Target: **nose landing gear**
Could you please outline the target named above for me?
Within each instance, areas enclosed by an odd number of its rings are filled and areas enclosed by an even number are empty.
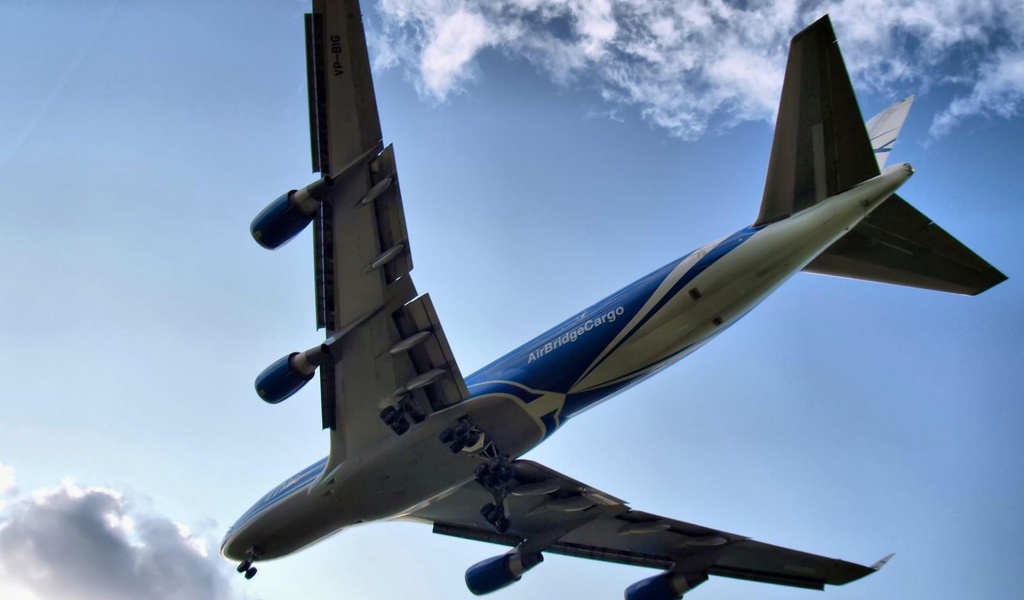
[[[252,548],[247,553],[246,557],[236,568],[237,572],[244,574],[245,579],[252,579],[257,572],[257,568],[252,565],[259,557],[261,553],[258,549]]]

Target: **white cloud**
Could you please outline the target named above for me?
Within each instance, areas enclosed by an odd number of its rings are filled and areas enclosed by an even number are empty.
[[[494,34],[488,22],[478,14],[470,12],[460,7],[456,11],[437,20],[433,35],[422,51],[420,63],[420,70],[426,90],[431,94],[441,99],[468,74],[469,61],[484,47],[494,42]]]
[[[4,581],[3,593],[17,593],[22,597],[36,596],[53,600],[84,599],[220,600],[239,597],[231,588],[232,566],[206,553],[206,540],[194,535],[188,528],[158,515],[134,513],[123,494],[106,488],[83,487],[66,478],[58,487],[17,496],[0,515],[0,580]]]
[[[15,486],[15,470],[11,467],[0,462],[0,496],[14,490]]]
[[[383,28],[372,34],[376,68],[401,66],[412,76],[425,96],[441,101],[473,80],[479,54],[490,49],[525,58],[556,81],[592,86],[611,107],[635,106],[644,118],[680,137],[694,139],[713,126],[728,126],[744,121],[774,119],[790,36],[825,13],[831,13],[856,88],[897,97],[938,85],[966,85],[972,88],[937,117],[932,133],[941,134],[966,117],[978,114],[1006,117],[1017,114],[1022,101],[1014,59],[1024,44],[1024,13],[1018,0],[751,0],[747,2],[656,0],[382,0]]]
[[[965,118],[976,115],[1010,118],[1021,113],[1024,102],[1024,49],[1017,49],[1013,51],[1003,51],[998,53],[981,66],[979,75],[971,93],[964,97],[958,97],[944,110],[935,117],[930,130],[933,136],[937,137],[947,134],[956,125]]]
[[[0,511],[6,507],[6,498],[13,495],[16,489],[15,469],[0,462]]]

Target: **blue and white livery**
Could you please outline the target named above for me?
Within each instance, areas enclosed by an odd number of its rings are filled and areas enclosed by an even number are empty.
[[[468,568],[465,581],[472,594],[487,594],[513,582],[553,553],[657,569],[661,572],[626,589],[626,600],[673,600],[715,575],[813,589],[848,583],[880,569],[888,557],[868,567],[758,542],[742,536],[632,509],[624,501],[521,457],[579,414],[692,353],[739,320],[795,273],[807,271],[976,295],[1006,278],[895,194],[915,171],[905,163],[882,169],[909,108],[908,99],[864,124],[827,15],[793,38],[760,213],[754,223],[671,262],[582,311],[463,379],[428,295],[418,295],[410,277],[412,263],[393,148],[383,144],[357,0],[315,0],[306,23],[313,167],[323,177],[309,186],[283,194],[252,221],[253,238],[268,248],[279,247],[312,223],[318,324],[327,331],[322,345],[281,358],[257,377],[256,390],[267,403],[281,402],[319,374],[323,426],[330,434],[330,453],[266,494],[227,532],[220,551],[251,579],[257,563],[286,556],[355,524],[400,519],[430,524],[436,533],[504,545],[512,550]]]

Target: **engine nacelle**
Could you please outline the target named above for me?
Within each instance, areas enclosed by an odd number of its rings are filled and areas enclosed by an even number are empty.
[[[286,399],[294,394],[313,378],[316,368],[320,363],[323,357],[323,352],[320,346],[311,350],[300,353],[292,353],[274,362],[257,376],[255,386],[258,395],[265,401],[272,404],[276,404]]]
[[[504,555],[491,558],[480,562],[472,566],[466,571],[465,580],[468,588],[474,595],[483,595],[493,592],[521,579],[521,575],[544,560],[541,553],[523,554],[514,551]]]
[[[683,573],[666,572],[636,583],[627,588],[624,594],[625,600],[679,600],[683,595],[708,579],[707,573]]]
[[[324,192],[331,183],[329,179],[322,179],[300,190],[292,190],[281,196],[271,203],[258,214],[251,223],[250,228],[253,238],[262,246],[269,249],[277,249],[293,238],[311,223],[317,211]]]

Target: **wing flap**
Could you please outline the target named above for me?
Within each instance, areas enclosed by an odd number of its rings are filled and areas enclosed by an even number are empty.
[[[399,184],[393,146],[389,144],[371,166],[373,186],[387,185],[373,202],[378,226],[381,249],[387,249],[402,247],[401,251],[384,265],[385,280],[389,283],[409,273],[413,267],[411,252]]]
[[[411,392],[417,411],[425,415],[438,411],[462,401],[470,395],[447,341],[429,295],[425,294],[394,312],[393,318],[400,340],[389,350],[389,354],[407,355],[416,375],[423,375],[435,370],[442,370],[447,374],[434,382]],[[395,348],[405,339],[416,343],[407,349]],[[420,339],[421,332],[428,334]]]
[[[856,227],[815,259],[804,270],[815,273],[833,275],[954,293],[976,295],[1005,280],[1006,276],[900,197],[894,195],[875,210]]]
[[[647,555],[642,553],[625,550],[591,546],[567,542],[556,541],[543,551],[570,557],[582,558],[632,566],[662,569],[670,569],[674,564],[672,560],[662,556]],[[485,529],[435,521],[432,531],[437,534],[512,547],[519,545],[523,539],[515,534],[498,533],[492,529]]]

